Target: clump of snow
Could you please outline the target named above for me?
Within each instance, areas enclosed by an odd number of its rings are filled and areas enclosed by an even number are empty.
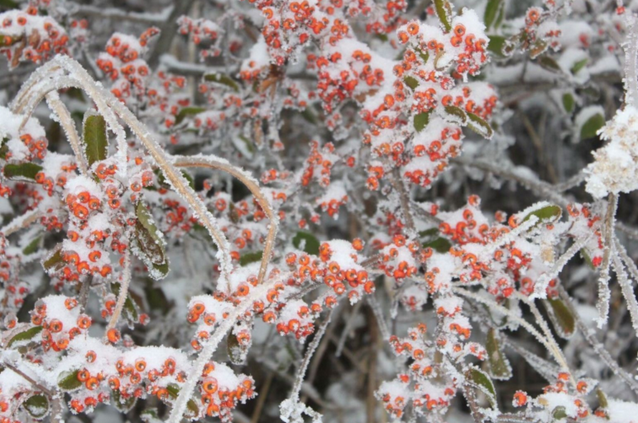
[[[605,197],[608,193],[630,192],[638,188],[638,110],[632,106],[628,106],[623,110],[619,111],[599,132],[602,138],[609,141],[607,145],[593,153],[595,160],[586,168],[587,176],[586,190],[592,195],[597,198]]]

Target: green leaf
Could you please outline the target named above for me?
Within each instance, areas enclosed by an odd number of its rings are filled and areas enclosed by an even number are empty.
[[[468,123],[468,127],[475,132],[480,135],[489,140],[493,135],[493,130],[488,122],[483,119],[474,113],[468,112],[467,115],[469,119]]]
[[[23,254],[26,255],[32,254],[36,252],[39,248],[41,237],[37,237],[31,241],[22,251]]]
[[[558,406],[553,410],[552,415],[552,420],[555,421],[565,419],[568,417],[564,406]]]
[[[419,83],[414,77],[410,76],[406,76],[403,80],[406,85],[413,90],[414,90],[418,87]]]
[[[13,164],[6,164],[3,169],[3,173],[6,178],[14,180],[23,181],[34,182],[37,174],[44,168],[34,163],[26,162],[25,163]]]
[[[256,262],[261,260],[263,256],[263,251],[256,251],[258,252],[247,253],[242,255],[240,258],[239,262],[241,266],[245,266],[251,263]]]
[[[599,407],[605,409],[607,409],[609,406],[607,398],[604,392],[599,388],[597,388],[596,393],[599,403]]]
[[[512,375],[511,368],[501,346],[496,329],[490,328],[487,335],[486,346],[488,357],[489,371],[492,378],[499,380],[504,380],[509,379]]]
[[[549,306],[548,308],[550,319],[554,325],[557,333],[563,338],[568,338],[574,334],[575,330],[575,319],[570,309],[561,298],[557,298],[545,300],[545,304]]]
[[[431,241],[422,244],[423,248],[431,248],[436,251],[440,253],[448,253],[452,245],[447,238],[439,237]]]
[[[137,308],[130,295],[127,295],[124,305],[124,311],[128,320],[134,322],[138,322],[138,318],[139,316]],[[116,282],[111,284],[112,291],[118,298],[120,293],[120,284]]]
[[[575,63],[574,64],[570,70],[572,74],[576,74],[586,66],[588,62],[588,58],[585,58]]]
[[[42,264],[46,272],[50,274],[59,270],[64,267],[65,264],[63,260],[62,253],[62,245],[61,243],[43,260]]]
[[[190,116],[198,114],[203,112],[207,110],[206,109],[202,107],[185,107],[180,110],[176,116],[175,121],[176,125],[180,123],[188,116]]]
[[[563,94],[562,99],[563,106],[566,112],[571,113],[574,109],[575,104],[575,100],[572,94],[570,93],[567,93]]]
[[[313,235],[306,232],[298,231],[292,241],[293,245],[298,249],[302,249],[300,248],[302,241],[306,241],[303,247],[303,251],[309,254],[318,255],[319,253],[319,248],[320,244],[317,238]]]
[[[531,218],[531,216],[535,216],[539,219],[539,223],[543,221],[554,221],[559,219],[562,214],[562,210],[559,206],[553,205],[549,205],[544,207],[543,207],[534,211],[530,213],[523,219],[521,223],[525,222]]]
[[[106,127],[106,123],[104,117],[98,114],[90,114],[85,117],[83,131],[84,136],[83,139],[85,152],[89,167],[94,163],[106,159],[108,154],[108,143]]]
[[[0,0],[0,7],[2,7],[4,9],[16,9],[20,8],[20,4],[17,2],[13,0]]]
[[[153,219],[144,202],[141,201],[136,204],[136,214],[137,218],[135,226],[135,237],[137,241],[138,249],[133,249],[134,252],[148,267],[153,269],[150,273],[151,277],[157,280],[164,278],[169,273],[169,263],[165,251],[165,242],[161,233],[154,223]]]
[[[414,127],[417,132],[421,132],[428,124],[429,122],[429,118],[431,111],[427,111],[429,112],[422,112],[418,114],[415,115],[413,119]]]
[[[490,52],[501,58],[505,58],[511,54],[513,47],[513,43],[505,37],[498,35],[489,35],[488,38],[489,40],[487,48]]]
[[[26,330],[15,335],[11,338],[7,344],[7,347],[11,347],[15,342],[29,341],[39,334],[43,330],[42,326],[35,326]]]
[[[488,1],[484,15],[484,23],[488,31],[495,22],[496,18],[501,12],[504,6],[504,0],[488,0]]]
[[[45,395],[39,394],[30,397],[22,404],[24,408],[33,418],[40,419],[44,417],[48,413],[49,407],[49,403],[48,399]]]
[[[471,379],[477,386],[480,390],[486,394],[493,408],[497,408],[496,395],[496,391],[492,381],[488,375],[484,372],[476,367],[472,367],[470,370],[470,375]]]
[[[7,144],[6,144],[9,140],[9,138],[7,136],[0,141],[0,159],[6,160],[6,154],[7,154],[9,150]]]
[[[169,394],[173,400],[177,399],[180,391],[180,389],[177,385],[173,384],[169,384],[166,388]],[[187,408],[193,416],[197,416],[199,413],[199,408],[194,400],[190,399],[187,404]],[[188,412],[185,417],[189,416]]]
[[[77,389],[84,385],[78,378],[79,369],[74,371],[66,371],[61,374],[58,379],[58,387],[65,391],[72,391]]]
[[[546,55],[541,57],[538,61],[539,65],[543,68],[550,71],[555,72],[562,72],[562,70],[558,64],[554,59],[549,56]]]
[[[581,128],[580,133],[580,139],[582,140],[596,137],[598,130],[604,126],[605,120],[602,114],[597,113],[589,118]]]
[[[233,79],[228,76],[223,74],[218,73],[216,74],[207,74],[203,76],[206,81],[218,83],[227,86],[237,92],[239,91],[239,87]]]
[[[466,112],[462,109],[456,106],[445,106],[445,112],[452,122],[461,125],[466,125],[467,121],[467,116]]]
[[[451,21],[452,9],[450,4],[448,0],[434,0],[435,10],[438,17],[446,33],[452,30]]]
[[[312,124],[317,124],[318,120],[313,111],[311,107],[306,107],[301,113],[302,117],[307,121]]]

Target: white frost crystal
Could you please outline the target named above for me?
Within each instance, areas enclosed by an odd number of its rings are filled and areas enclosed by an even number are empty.
[[[638,188],[638,110],[632,106],[627,106],[624,110],[620,110],[599,132],[602,138],[609,141],[607,145],[593,153],[595,160],[586,168],[587,178],[586,190],[592,195],[597,198],[605,197],[608,193],[630,192]]]

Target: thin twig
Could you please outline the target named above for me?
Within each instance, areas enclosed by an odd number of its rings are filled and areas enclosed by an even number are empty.
[[[256,180],[248,173],[232,165],[226,161],[217,157],[211,156],[174,156],[173,161],[174,165],[180,167],[201,167],[213,169],[218,169],[228,173],[241,181],[251,192],[269,219],[268,234],[266,239],[257,282],[261,283],[265,277],[269,261],[271,260],[277,232],[279,219],[274,211],[272,206],[264,194]]]
[[[495,310],[502,314],[506,315],[511,319],[520,325],[539,340],[552,355],[561,368],[568,370],[569,368],[562,353],[556,351],[556,347],[549,342],[537,329],[525,320],[508,309],[502,306],[490,299],[482,297],[477,294],[455,286],[452,290],[455,294],[470,298]]]
[[[324,321],[317,331],[308,347],[305,355],[296,375],[294,384],[289,398],[298,399],[300,390],[303,383],[305,374],[311,359],[315,352],[330,322],[334,308],[328,312],[328,314]]]
[[[638,384],[633,377],[618,365],[618,364],[604,346],[604,345],[595,338],[593,331],[588,328],[581,318],[573,304],[571,299],[563,287],[559,283],[558,287],[558,291],[561,298],[565,303],[567,305],[575,319],[576,325],[579,331],[581,332],[585,339],[602,360],[610,369],[613,373],[624,381],[637,396],[638,394]]]
[[[53,396],[53,391],[47,388],[25,373],[12,364],[4,360],[3,365],[11,370],[26,380],[30,383],[36,388],[44,393],[49,397]]]
[[[38,209],[34,209],[15,217],[14,219],[2,228],[0,228],[0,233],[6,237],[22,229],[26,228],[39,219],[43,215]]]
[[[573,387],[576,387],[576,382],[570,369],[567,360],[560,347],[556,341],[547,323],[538,309],[534,301],[529,299],[523,295],[517,295],[517,298],[527,304],[544,334],[546,339],[552,347],[554,354],[561,357],[562,365],[565,370],[569,372],[570,380]]]
[[[600,268],[600,275],[598,281],[598,299],[597,308],[599,312],[599,316],[597,320],[598,327],[602,328],[606,322],[609,312],[609,302],[611,294],[609,287],[609,283],[610,275],[609,271],[610,267],[610,260],[613,248],[613,232],[616,210],[618,202],[618,196],[612,193],[608,195],[608,205],[603,226],[604,246],[602,261]]]
[[[110,329],[115,328],[119,319],[128,295],[129,286],[131,278],[131,267],[130,252],[126,251],[123,257],[124,258],[123,269],[121,277],[122,281],[120,285],[120,289],[116,305],[112,316],[105,330],[105,333],[108,333]]]

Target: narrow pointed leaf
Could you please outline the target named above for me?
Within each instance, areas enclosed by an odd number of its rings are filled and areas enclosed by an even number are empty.
[[[596,137],[598,130],[604,126],[605,122],[604,116],[597,113],[590,117],[582,126],[580,130],[580,139],[582,140]]]
[[[42,326],[35,326],[26,330],[15,335],[11,338],[7,344],[7,347],[11,347],[14,343],[18,342],[29,341],[36,337],[43,329]]]
[[[446,106],[444,110],[446,114],[447,119],[452,122],[459,125],[465,125],[467,122],[467,116],[466,112],[462,109],[458,107],[454,106]]]
[[[3,169],[3,173],[6,178],[13,180],[21,181],[34,182],[37,174],[44,168],[34,163],[30,163],[19,163],[17,164],[13,163],[5,165]]]
[[[496,329],[490,328],[487,335],[486,346],[490,374],[492,378],[499,380],[504,380],[509,379],[512,375],[511,367],[505,355],[500,343]]]
[[[492,26],[501,12],[503,8],[504,4],[504,0],[488,0],[488,1],[484,15],[484,23],[488,31]]]
[[[22,251],[23,254],[26,255],[32,254],[36,252],[39,248],[41,237],[37,237],[31,241]]]
[[[84,118],[83,136],[84,148],[89,167],[94,163],[106,159],[108,154],[108,144],[105,120],[103,116],[96,114],[89,114]]]
[[[562,72],[562,70],[558,64],[554,59],[549,56],[545,55],[545,56],[541,57],[538,62],[540,66],[547,70],[554,72]]]
[[[434,0],[435,10],[438,17],[442,25],[446,32],[450,32],[452,28],[451,25],[452,13],[452,9],[449,0]]]
[[[213,82],[224,85],[230,88],[236,92],[239,92],[239,87],[233,79],[228,76],[223,74],[218,73],[216,74],[208,74],[203,76],[206,81]]]
[[[496,396],[496,391],[493,383],[489,376],[484,372],[477,368],[473,367],[470,371],[470,377],[473,382],[478,386],[481,391],[485,393],[489,400],[492,407],[495,408],[497,407]]]
[[[563,338],[569,338],[575,333],[575,319],[569,307],[565,304],[563,300],[559,298],[554,299],[549,299],[545,300],[545,304],[548,305],[549,316],[553,323],[558,334]]]
[[[565,93],[562,97],[562,100],[563,106],[566,112],[571,113],[574,109],[575,101],[573,95],[569,93]]]
[[[78,378],[78,370],[73,371],[66,371],[62,373],[58,379],[58,387],[65,391],[72,391],[77,389],[84,385]]]
[[[493,134],[493,130],[489,124],[485,120],[473,113],[466,113],[469,119],[468,123],[468,127],[478,134],[482,136],[487,139],[491,138]]]
[[[586,58],[583,59],[575,63],[570,70],[572,74],[576,74],[586,66],[588,62],[588,59]]]
[[[203,112],[207,110],[206,109],[202,107],[185,107],[180,110],[176,116],[175,120],[175,124],[179,124],[180,123],[188,116],[190,116],[198,114]]]
[[[165,242],[161,233],[155,224],[152,217],[145,204],[140,201],[136,207],[136,212],[137,218],[135,226],[135,236],[138,248],[133,250],[136,254],[147,266],[150,272],[150,276],[157,280],[162,279],[169,273],[169,263],[165,251]]]

